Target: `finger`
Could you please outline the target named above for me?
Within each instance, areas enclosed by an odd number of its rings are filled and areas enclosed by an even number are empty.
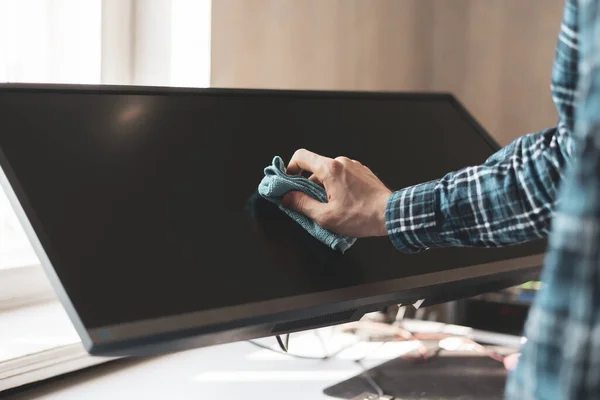
[[[317,154],[304,149],[300,149],[295,152],[287,167],[287,172],[290,174],[298,174],[305,170],[311,172],[317,176],[324,171],[324,167],[327,162],[331,161],[331,159]],[[321,177],[318,178],[322,181]]]
[[[314,199],[305,193],[298,191],[290,191],[282,197],[282,205],[287,208],[298,212],[305,215],[314,220],[318,219],[319,216],[327,205],[326,203],[322,203]]]
[[[319,185],[323,186],[321,181],[313,174],[308,178],[308,179],[313,182]]]

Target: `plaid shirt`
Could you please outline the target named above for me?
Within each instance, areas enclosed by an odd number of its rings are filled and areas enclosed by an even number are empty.
[[[389,201],[386,214],[388,232],[396,247],[403,252],[415,252],[437,247],[458,246],[494,247],[512,244],[547,236],[552,222],[548,253],[542,275],[543,287],[532,306],[525,330],[527,340],[516,370],[510,374],[507,386],[507,398],[515,399],[600,399],[600,0],[567,0],[557,46],[551,86],[554,101],[559,111],[559,121],[556,127],[521,137],[491,157],[481,166],[471,167],[448,174],[439,180],[418,185],[395,192]]]

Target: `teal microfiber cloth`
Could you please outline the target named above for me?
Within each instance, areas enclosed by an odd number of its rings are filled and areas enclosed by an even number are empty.
[[[265,175],[259,185],[258,191],[261,196],[271,202],[278,205],[280,209],[299,224],[314,237],[326,245],[333,249],[343,253],[356,242],[356,238],[349,237],[337,234],[321,227],[314,221],[308,217],[295,211],[286,208],[281,205],[281,199],[288,191],[302,191],[318,201],[325,203],[329,200],[324,188],[319,185],[300,175],[288,175],[283,161],[279,156],[275,156],[271,164],[263,170]]]

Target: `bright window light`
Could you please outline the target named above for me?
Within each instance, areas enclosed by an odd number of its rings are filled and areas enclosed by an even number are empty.
[[[79,83],[100,83],[101,34],[101,0],[0,0],[0,81],[9,82]]]
[[[210,78],[211,4],[211,0],[172,0],[171,19],[172,30],[171,35],[171,85],[182,87],[210,87]]]

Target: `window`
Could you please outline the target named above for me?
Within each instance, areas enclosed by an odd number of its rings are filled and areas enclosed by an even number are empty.
[[[101,0],[76,1],[70,0],[0,0],[0,82],[100,83],[100,73],[101,39],[100,35],[101,17]],[[8,198],[6,190],[0,188],[0,310],[7,309],[53,299],[54,295],[23,229]]]
[[[205,87],[210,85],[210,0],[0,0],[0,82],[72,83],[83,84],[122,84],[168,86]],[[10,326],[14,337],[0,334],[0,391],[10,385],[28,383],[28,373],[23,374],[23,364],[32,371],[31,379],[40,379],[69,371],[57,367],[57,362],[48,362],[48,351],[54,351],[61,360],[69,359],[69,369],[73,369],[72,357],[81,357],[81,347],[70,323],[60,307],[17,215],[11,188],[0,186],[0,325]],[[51,333],[38,335],[45,344],[35,343],[35,336],[18,337],[26,332],[37,332],[47,326]],[[10,370],[14,367],[19,369],[18,381],[10,382]],[[30,358],[44,350],[42,365]],[[40,366],[52,365],[52,372],[40,373]],[[65,357],[65,351],[73,349],[80,353]],[[95,363],[85,359],[76,365],[83,366]],[[13,345],[27,342],[27,347]],[[53,335],[61,339],[47,340]],[[3,174],[0,169],[0,183]]]

